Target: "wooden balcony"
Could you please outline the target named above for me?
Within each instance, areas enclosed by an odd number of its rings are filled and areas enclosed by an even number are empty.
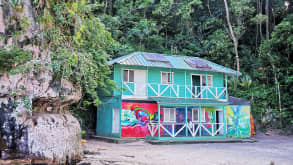
[[[228,92],[226,87],[220,87],[198,86],[187,85],[165,84],[161,84],[149,83],[141,84],[124,82],[122,84],[121,82],[116,84],[121,88],[120,94],[121,92],[122,97],[127,98],[137,98],[158,97],[179,98],[205,99],[220,100],[227,100],[228,96]]]

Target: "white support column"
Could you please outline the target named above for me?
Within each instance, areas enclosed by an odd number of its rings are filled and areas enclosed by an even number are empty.
[[[199,106],[199,136],[201,136],[201,106]]]
[[[160,117],[161,119],[160,112],[160,104],[158,104],[158,139],[160,139],[160,126],[161,128],[160,121]]]

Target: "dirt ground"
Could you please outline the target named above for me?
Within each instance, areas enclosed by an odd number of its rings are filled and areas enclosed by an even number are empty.
[[[124,165],[128,164],[133,165],[140,165],[144,164],[151,165],[293,165],[293,136],[284,136],[276,135],[268,136],[263,134],[259,134],[254,137],[258,142],[252,143],[216,143],[194,144],[186,144],[152,145],[143,141],[143,140],[137,142],[122,144],[116,144],[95,140],[88,140],[84,147],[88,154],[85,155],[85,159],[79,165],[102,165],[107,164],[112,165]]]

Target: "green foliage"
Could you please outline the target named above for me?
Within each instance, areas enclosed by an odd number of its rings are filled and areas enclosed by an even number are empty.
[[[60,1],[51,1],[45,10],[40,20],[44,24],[46,31],[45,35],[47,40],[51,41],[52,63],[55,80],[58,80],[62,83],[62,79],[66,79],[72,82],[82,89],[83,93],[82,103],[75,109],[78,109],[93,103],[96,105],[100,103],[99,95],[110,94],[111,89],[116,85],[109,79],[110,71],[106,62],[110,58],[108,54],[112,52],[112,47],[116,47],[117,43],[112,39],[111,35],[100,20],[92,14],[92,5],[83,0],[79,0],[77,1],[70,1],[66,2]]]
[[[68,79],[83,90],[82,101],[72,106],[76,115],[83,119],[83,124],[90,122],[91,111],[80,111],[87,109],[95,109],[91,106],[100,104],[100,98],[105,95],[110,95],[115,85],[109,78],[110,71],[105,61],[136,51],[141,51],[194,56],[199,56],[231,68],[235,68],[233,44],[229,35],[223,1],[210,0],[206,1],[194,0],[179,1],[175,0],[137,0],[133,1],[117,0],[102,0],[98,1],[76,0],[62,1],[58,0],[50,1],[33,1],[34,8],[40,14],[36,17],[43,26],[42,34],[50,45],[55,80]],[[230,95],[249,99],[252,104],[252,112],[257,121],[262,121],[267,114],[272,114],[274,118],[263,123],[265,125],[276,125],[281,119],[286,123],[293,123],[293,93],[292,89],[293,81],[292,73],[293,31],[292,27],[293,22],[292,9],[284,7],[284,1],[280,1],[269,4],[271,13],[269,17],[265,16],[264,3],[262,7],[253,0],[230,0],[229,3],[230,15],[233,28],[237,37],[241,72],[245,75],[237,81],[229,80],[229,91]],[[11,52],[1,50],[0,62],[5,65],[0,66],[0,71],[8,71],[12,74],[19,72],[27,73],[31,67],[36,67],[39,73],[45,69],[37,64],[27,67],[28,69],[11,69],[30,59],[31,55],[16,49],[11,49]],[[263,40],[266,32],[264,22],[269,19],[270,40]],[[18,22],[23,28],[29,23],[25,20]],[[278,97],[281,93],[281,113]],[[18,8],[17,1],[10,1]],[[60,93],[62,88],[62,84],[60,84]]]
[[[117,1],[96,1],[95,15],[98,16],[112,35],[120,44],[112,49],[113,57],[121,56],[134,51],[140,51],[177,54],[182,55],[195,56],[199,56],[231,68],[235,68],[235,55],[233,47],[233,43],[229,35],[224,4],[220,1],[211,0],[207,1],[192,0],[180,1],[171,0],[157,1],[146,1],[142,0],[130,1],[121,0]],[[284,1],[280,1],[269,4],[270,11],[273,11],[268,18],[265,14],[265,5],[263,1],[262,6],[251,0],[230,0],[229,3],[231,22],[239,45],[238,49],[239,53],[241,72],[245,74],[236,82],[231,79],[229,91],[231,95],[249,99],[252,104],[252,112],[256,120],[261,122],[264,117],[268,114],[272,114],[275,118],[262,124],[277,125],[280,118],[279,112],[278,89],[276,84],[280,85],[281,100],[282,108],[282,118],[288,123],[292,123],[293,107],[292,99],[293,94],[291,89],[292,83],[292,24],[292,7],[287,9],[284,6]],[[267,41],[263,41],[265,34],[265,21],[269,18],[269,26],[271,39]]]
[[[1,62],[0,69],[0,73],[7,72],[8,72],[14,68],[15,68],[18,66],[23,64],[27,61],[28,61],[32,59],[32,53],[29,51],[24,51],[23,49],[15,47],[13,47],[9,49],[11,50],[0,49],[0,64]]]

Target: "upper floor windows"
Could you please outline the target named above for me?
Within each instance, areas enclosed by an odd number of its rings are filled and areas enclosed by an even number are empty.
[[[123,81],[126,82],[132,82],[133,84],[134,80],[134,70],[130,70],[126,69],[128,70],[123,70]]]
[[[212,80],[213,76],[211,75],[207,75],[207,78],[205,78],[205,75],[202,75],[202,85],[205,86],[212,87],[213,85],[211,84],[213,84]],[[207,84],[206,82],[207,80]]]
[[[173,84],[173,72],[161,72],[161,84]]]

